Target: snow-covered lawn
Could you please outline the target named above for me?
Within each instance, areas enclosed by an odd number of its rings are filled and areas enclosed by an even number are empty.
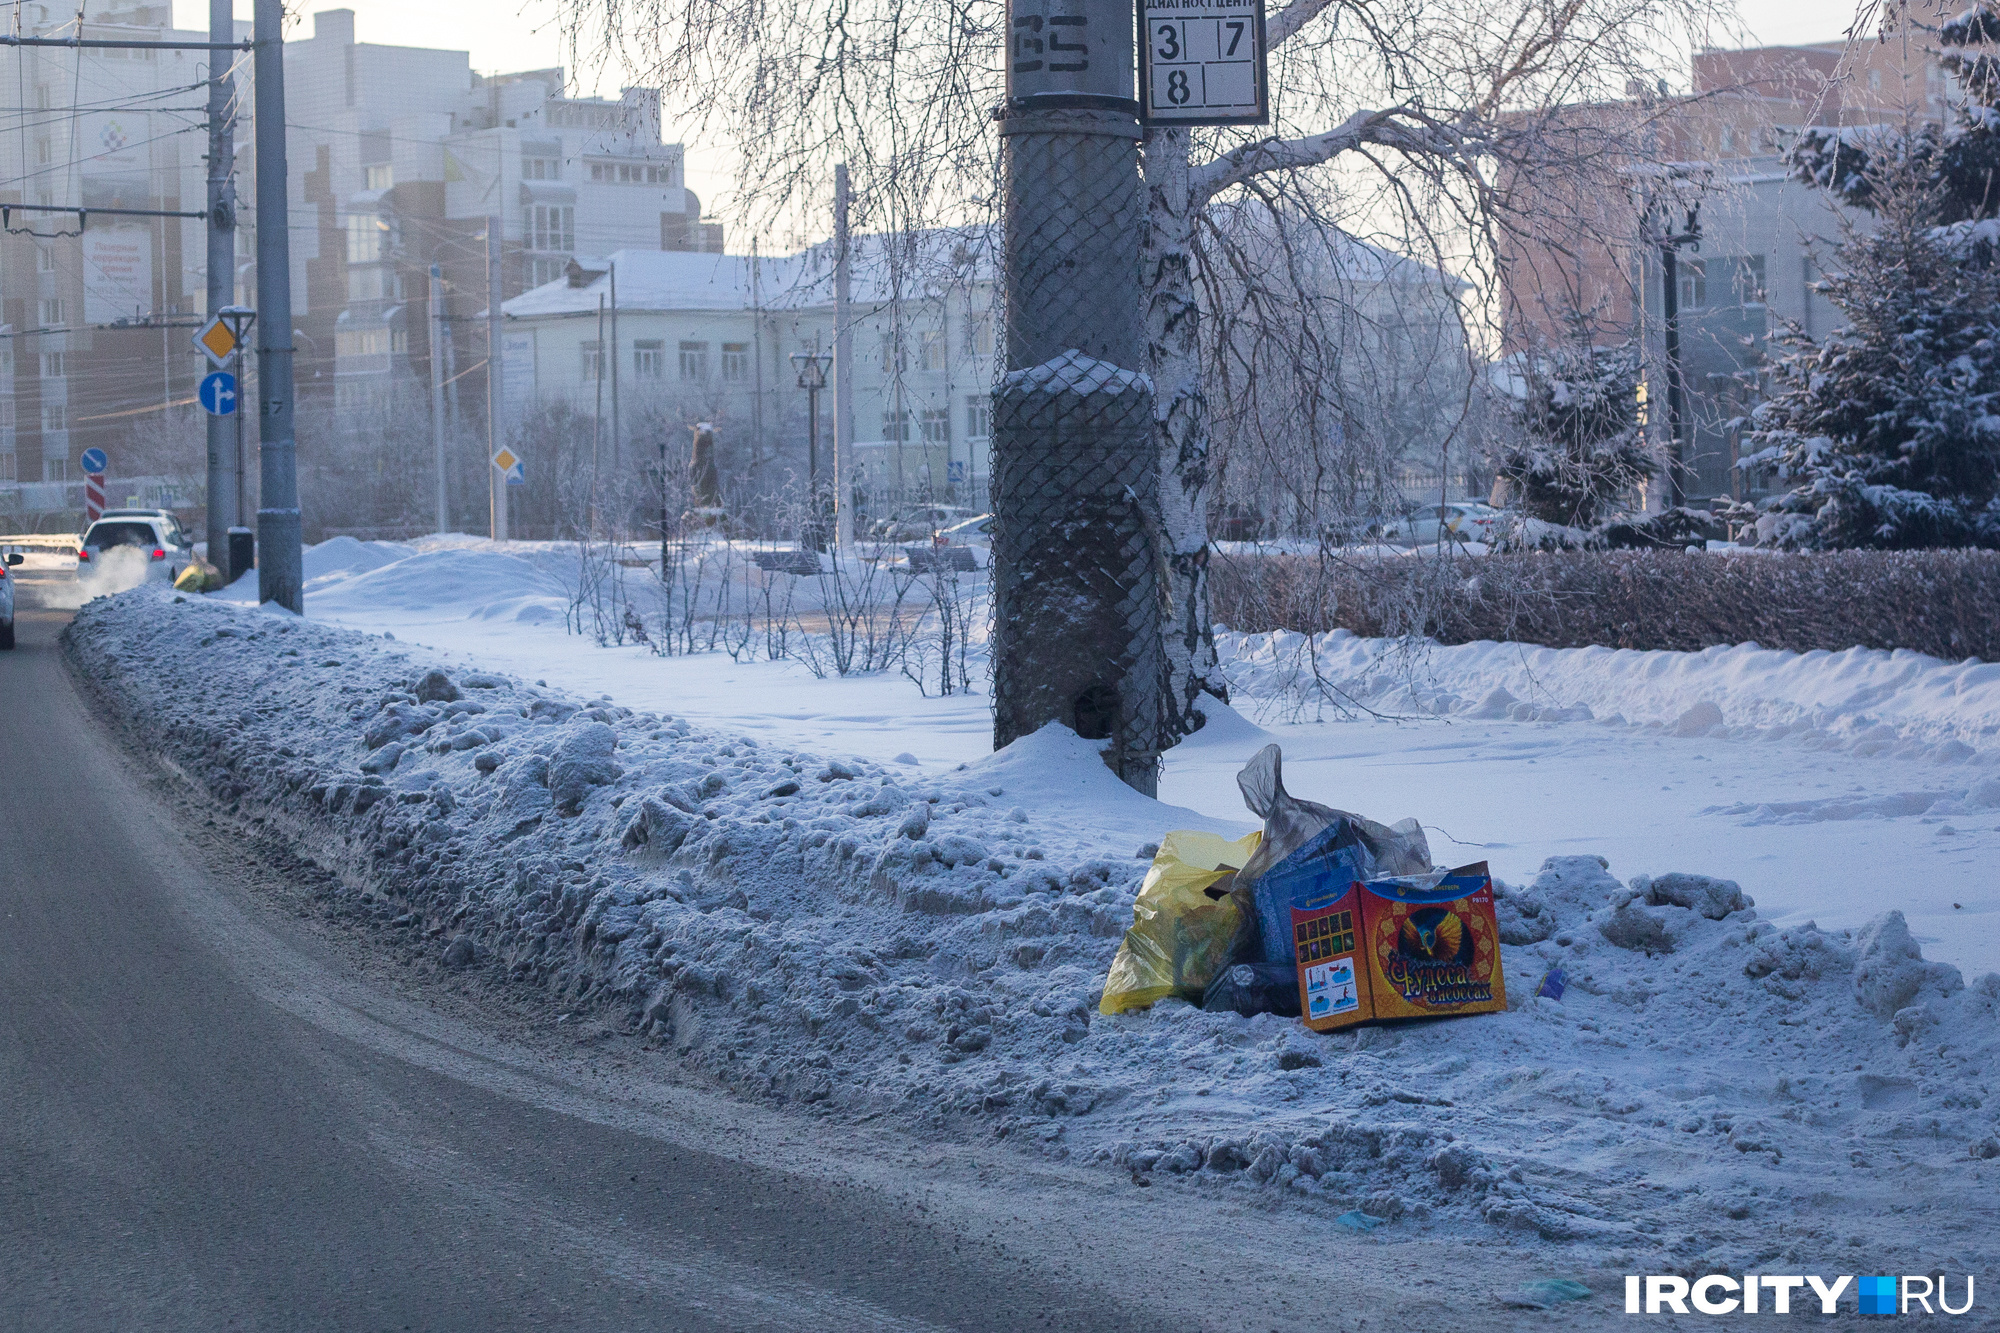
[[[1601,854],[1621,876],[1676,867],[1738,880],[1768,921],[1850,929],[1891,907],[1902,910],[1926,954],[1975,975],[2000,966],[2000,665],[1861,650],[1801,655],[1746,646],[1694,654],[1478,644],[1408,653],[1338,633],[1319,652],[1326,704],[1302,707],[1299,636],[1224,636],[1241,722],[1226,717],[1169,754],[1160,797],[1205,818],[1142,811],[1104,834],[1121,852],[1157,839],[1165,822],[1239,833],[1251,827],[1234,774],[1262,743],[1280,742],[1294,793],[1381,820],[1420,817],[1440,860],[1488,860],[1501,878],[1525,882],[1550,854]],[[796,662],[735,661],[722,652],[664,659],[639,646],[601,648],[564,630],[564,556],[543,546],[447,538],[407,545],[332,541],[308,552],[308,617],[431,647],[481,669],[505,671],[585,699],[601,696],[778,744],[940,773],[991,753],[991,721],[984,693],[929,699],[900,674],[818,679]]]

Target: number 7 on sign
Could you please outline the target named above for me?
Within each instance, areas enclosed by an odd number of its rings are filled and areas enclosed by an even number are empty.
[[[1142,117],[1148,124],[1268,124],[1268,85],[1265,54],[1264,0],[1138,0],[1141,30],[1147,37],[1139,71]]]

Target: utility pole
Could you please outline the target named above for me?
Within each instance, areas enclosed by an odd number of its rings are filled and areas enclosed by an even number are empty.
[[[1662,275],[1664,351],[1667,363],[1667,407],[1669,438],[1667,470],[1667,508],[1678,508],[1685,502],[1685,469],[1683,427],[1685,413],[1683,360],[1680,333],[1678,250],[1683,245],[1691,245],[1698,250],[1701,234],[1698,207],[1687,211],[1685,226],[1677,234],[1664,227],[1658,238]]]
[[[218,48],[234,38],[231,0],[210,0],[210,41],[219,46],[209,53],[207,216],[206,249],[207,274],[206,289],[207,312],[212,316],[234,302],[235,234],[234,166],[231,53]],[[228,417],[206,414],[207,450],[207,557],[229,583],[245,571],[233,567],[229,551],[229,531],[244,518],[239,507],[240,469],[241,368],[238,364],[239,410]]]
[[[507,479],[491,461],[508,441],[504,419],[502,304],[504,293],[502,267],[504,239],[499,215],[489,215],[486,221],[488,364],[487,370],[489,446],[490,534],[494,541],[509,540],[509,497]]]
[[[436,531],[441,534],[450,530],[446,480],[447,470],[444,402],[445,396],[443,357],[444,316],[443,311],[443,282],[441,265],[434,262],[428,268],[428,284],[433,453],[434,457]]]
[[[609,360],[611,407],[611,437],[612,469],[614,477],[622,477],[622,449],[620,395],[617,277],[615,259],[608,262],[608,282],[610,306],[610,327]]]
[[[832,475],[836,547],[844,552],[852,547],[854,538],[852,490],[848,474],[854,466],[855,427],[854,412],[855,387],[852,330],[850,229],[849,225],[850,191],[848,168],[844,163],[835,167],[834,243],[835,247],[835,442]],[[815,513],[819,501],[814,497]]]
[[[276,602],[298,614],[303,614],[302,528],[298,497],[293,392],[293,350],[283,54],[283,0],[254,0],[257,243],[259,303],[260,508],[258,514],[259,602]]]

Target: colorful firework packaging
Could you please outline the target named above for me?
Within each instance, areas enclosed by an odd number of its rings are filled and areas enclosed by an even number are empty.
[[[1291,912],[1303,1021],[1314,1030],[1329,1031],[1375,1020],[1466,1015],[1504,1010],[1506,1003],[1492,888],[1487,866],[1482,862],[1449,871],[1353,883],[1333,900]]]

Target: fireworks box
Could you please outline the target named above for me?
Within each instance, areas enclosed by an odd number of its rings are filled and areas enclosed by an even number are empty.
[[[1503,1010],[1506,1006],[1492,887],[1487,865],[1481,862],[1444,873],[1356,883],[1328,904],[1291,912],[1303,1022],[1316,1031],[1329,1031],[1374,1020],[1463,1015]]]

